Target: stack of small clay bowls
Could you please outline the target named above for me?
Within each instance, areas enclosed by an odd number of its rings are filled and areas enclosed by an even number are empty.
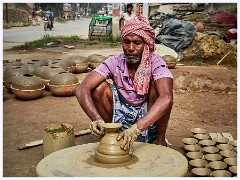
[[[226,177],[237,176],[237,141],[235,140],[229,141],[229,139],[225,137],[218,137],[211,139],[208,133],[207,135],[206,130],[200,128],[191,128],[192,137],[185,138],[181,139],[184,144],[184,148],[186,152],[186,155],[189,161],[189,167],[191,168],[191,172],[196,176],[201,177]]]

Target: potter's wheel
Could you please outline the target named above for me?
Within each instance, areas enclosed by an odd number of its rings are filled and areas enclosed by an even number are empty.
[[[39,162],[36,168],[37,176],[48,177],[56,176],[65,177],[69,177],[73,176],[78,177],[132,177],[180,177],[184,176],[187,172],[188,168],[188,162],[184,155],[170,148],[158,145],[152,144],[135,142],[133,148],[133,158],[128,162],[121,164],[117,164],[113,165],[109,164],[103,164],[95,162],[94,158],[95,152],[99,144],[100,143],[92,143],[75,146],[57,151],[47,156]]]

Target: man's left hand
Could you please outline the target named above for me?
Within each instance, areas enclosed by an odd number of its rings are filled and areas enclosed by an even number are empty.
[[[127,129],[120,133],[119,134],[117,137],[118,142],[122,137],[123,139],[123,140],[120,147],[124,150],[126,151],[129,150],[129,154],[132,154],[132,151],[133,143],[141,133],[141,131],[137,128],[137,124],[132,125],[129,129]]]

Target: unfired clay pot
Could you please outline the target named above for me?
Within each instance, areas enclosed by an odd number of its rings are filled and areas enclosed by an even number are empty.
[[[37,67],[33,72],[34,75],[40,77],[41,77],[44,70],[50,67],[46,66],[43,66],[41,67]]]
[[[94,69],[103,62],[106,58],[105,56],[97,54],[93,54],[88,56],[88,60],[90,64],[89,65],[90,68]]]
[[[21,67],[19,66],[15,66],[17,67],[12,67],[6,70],[5,71],[3,77],[3,79],[4,83],[3,81],[4,86],[8,89],[9,92],[12,92],[11,87],[12,81],[19,76],[25,74],[30,73],[30,71],[28,69],[21,66]]]
[[[131,159],[131,154],[130,156],[129,151],[125,151],[120,148],[121,142],[122,144],[122,139],[119,141],[116,139],[118,135],[119,134],[115,132],[123,125],[120,123],[105,123],[104,127],[107,132],[107,133],[101,140],[96,152],[95,153],[95,159],[97,162],[109,164],[119,164],[127,162]]]
[[[175,67],[177,62],[177,59],[170,55],[166,55],[162,57],[167,64],[168,68],[171,69]]]
[[[50,80],[54,75],[64,72],[66,72],[63,68],[55,67],[56,66],[52,66],[48,68],[43,71],[41,77],[45,86],[45,89],[48,90],[49,90],[49,89],[48,85]]]
[[[75,90],[76,88],[79,84],[77,76],[71,73],[59,73],[61,74],[57,74],[52,77],[49,82],[49,88],[52,93],[57,96],[69,96],[74,95]]]
[[[43,94],[44,90],[44,85],[41,79],[41,78],[38,77],[30,74],[24,74],[14,79],[11,86],[12,91],[15,96],[20,99],[27,100],[37,99],[38,98]]]

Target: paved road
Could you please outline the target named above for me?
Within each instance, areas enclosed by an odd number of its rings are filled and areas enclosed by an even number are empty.
[[[7,49],[17,45],[20,45],[28,41],[38,40],[39,39],[45,35],[48,34],[52,36],[62,35],[66,36],[77,35],[82,37],[83,38],[87,38],[88,36],[88,29],[91,18],[80,18],[82,19],[77,19],[74,21],[69,21],[66,23],[54,23],[54,28],[50,31],[51,30],[44,31],[43,25],[37,26],[17,27],[13,27],[9,29],[3,29],[3,49]]]

